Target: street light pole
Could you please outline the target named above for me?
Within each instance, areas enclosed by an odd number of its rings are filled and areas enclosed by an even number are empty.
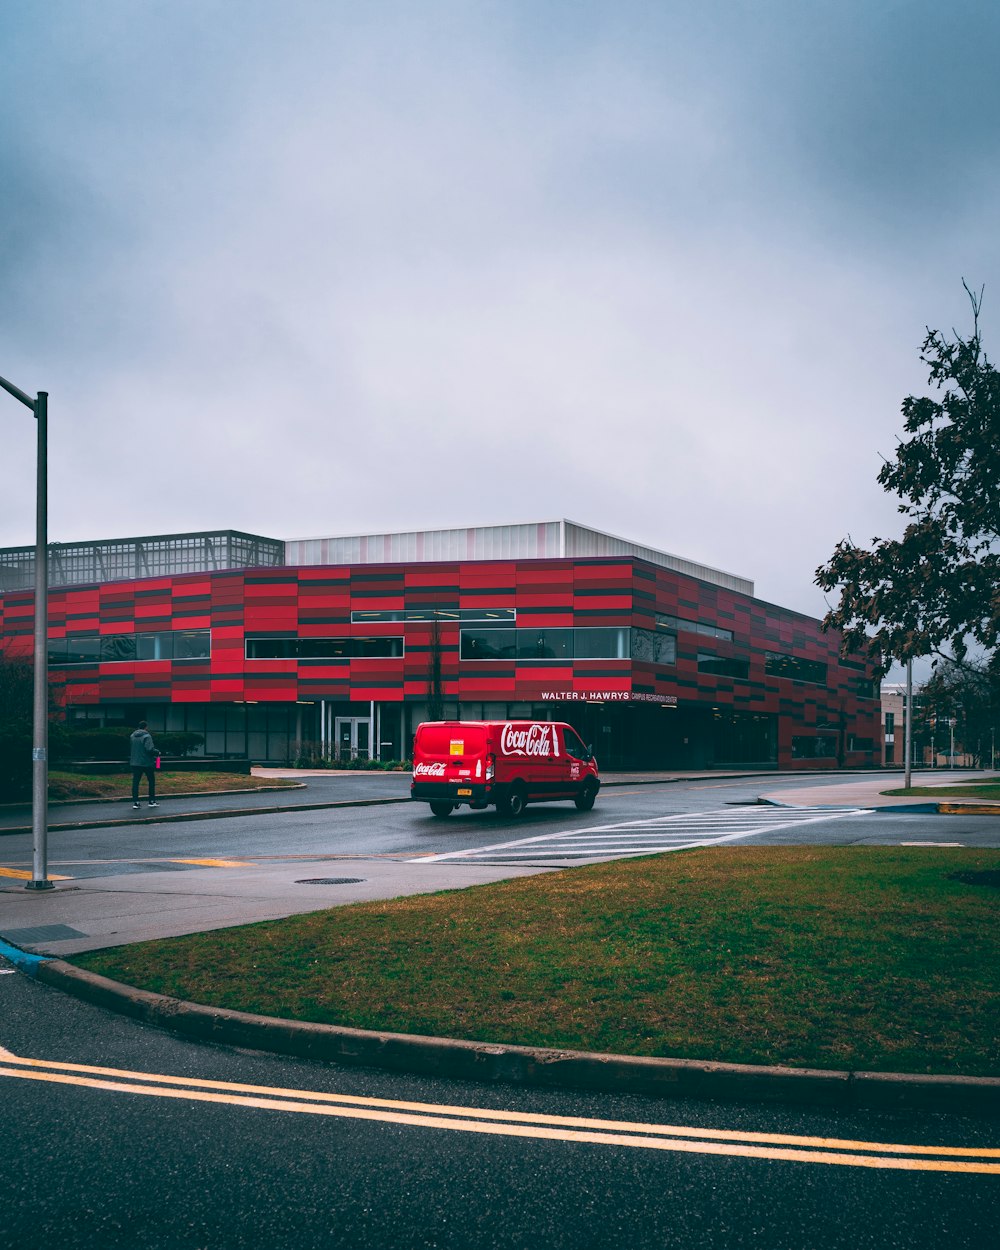
[[[912,659],[908,659],[906,663],[906,689],[904,710],[905,714],[904,739],[905,762],[904,779],[904,790],[911,788],[912,772]]]
[[[36,487],[36,540],[35,563],[33,708],[32,787],[33,862],[31,879],[25,883],[25,888],[35,890],[52,890],[55,885],[48,879],[47,860],[48,791],[48,649],[47,628],[48,620],[47,513],[47,392],[39,392],[34,400],[8,381],[0,377],[0,386],[30,409],[35,415],[37,430]]]

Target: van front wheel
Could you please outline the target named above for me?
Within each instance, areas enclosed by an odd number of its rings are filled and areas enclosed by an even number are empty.
[[[430,801],[430,808],[433,815],[439,818],[444,818],[449,817],[456,805],[450,801],[438,800]]]
[[[578,810],[583,811],[590,811],[594,806],[597,790],[593,783],[585,783],[575,798],[575,804]]]
[[[524,786],[516,781],[510,788],[501,806],[502,814],[516,818],[522,816],[527,804],[527,798]]]

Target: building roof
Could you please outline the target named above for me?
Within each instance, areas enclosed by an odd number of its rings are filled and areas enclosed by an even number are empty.
[[[50,543],[48,549],[48,584],[52,586],[81,585],[191,572],[205,572],[233,568],[282,565],[284,558],[284,543],[280,540],[233,530],[217,530],[187,533],[130,537],[64,544]],[[0,548],[0,591],[30,589],[34,584],[35,547]]]
[[[617,556],[634,557],[752,597],[755,589],[752,580],[562,519],[509,525],[410,531],[297,539],[286,541],[286,562],[291,565],[316,565],[553,558],[579,558]]]

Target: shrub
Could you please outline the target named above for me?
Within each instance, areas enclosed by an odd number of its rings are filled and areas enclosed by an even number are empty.
[[[189,755],[205,742],[204,736],[193,731],[164,731],[153,734],[154,742],[164,756],[181,757]]]
[[[30,722],[17,722],[0,726],[0,800],[8,802],[30,797],[32,774],[32,728]]]
[[[65,757],[75,760],[115,760],[128,761],[130,748],[129,739],[133,729],[127,726],[111,726],[98,729],[66,729],[66,734]],[[153,733],[154,743],[164,756],[186,756],[204,742],[204,736],[192,731],[164,731]]]
[[[66,733],[66,747],[70,758],[76,760],[120,760],[127,761],[129,752],[129,736],[132,729],[123,726],[92,729],[67,728]]]
[[[292,767],[301,769],[358,770],[369,771],[373,770],[384,771],[409,771],[412,767],[412,760],[370,760],[362,758],[354,758],[340,759],[305,752],[293,761]]]
[[[0,802],[20,801],[31,797],[33,768],[32,756],[33,740],[33,725],[31,721],[21,719],[0,726]],[[60,723],[50,721],[48,728],[48,749],[50,762],[66,758],[66,731]]]

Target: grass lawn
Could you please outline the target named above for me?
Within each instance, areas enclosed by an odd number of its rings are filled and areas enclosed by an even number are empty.
[[[972,782],[904,788],[884,791],[883,793],[890,796],[951,797],[961,797],[971,799],[983,799],[1000,801],[1000,779],[987,778]]]
[[[597,865],[464,890],[335,908],[290,919],[75,956],[74,962],[120,981],[187,1000],[270,1015],[373,1029],[619,1053],[831,1068],[1000,1076],[1000,850],[930,848],[733,846]]]
[[[156,788],[159,794],[197,793],[296,786],[293,780],[257,778],[249,775],[220,772],[173,772],[168,768],[157,771]],[[118,774],[89,774],[51,770],[49,774],[49,798],[54,799],[128,797],[131,793],[131,771]],[[142,779],[142,793],[145,794],[146,782]]]

